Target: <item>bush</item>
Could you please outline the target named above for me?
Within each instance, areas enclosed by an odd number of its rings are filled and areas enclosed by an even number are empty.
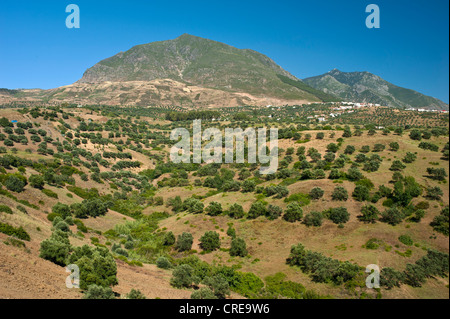
[[[16,209],[17,207],[17,211],[18,210],[25,214],[28,214],[28,212],[25,207],[21,206],[22,205],[17,205]]]
[[[76,247],[68,259],[68,264],[76,264],[80,270],[80,288],[85,290],[91,285],[96,285],[104,287],[109,287],[117,284],[117,265],[112,255],[107,248],[101,247],[92,247],[85,245],[81,247]]]
[[[172,268],[172,264],[170,262],[166,257],[160,257],[156,260],[156,264],[158,268],[164,269],[168,269]]]
[[[231,256],[236,256],[243,257],[247,256],[248,253],[245,241],[241,238],[234,238],[231,243],[231,247],[229,252]]]
[[[297,244],[299,245],[292,246],[290,254],[286,261],[290,266],[298,266],[306,273],[310,273],[314,282],[332,282],[337,285],[350,281],[358,275],[360,271],[360,266],[347,262],[342,262],[338,260],[330,258],[318,253],[310,251],[306,251],[302,244]]]
[[[348,199],[348,194],[347,190],[343,187],[341,186],[337,186],[334,190],[332,194],[332,200],[341,201],[347,201]]]
[[[232,205],[231,205],[228,211],[228,215],[232,218],[237,219],[243,218],[244,216],[244,211],[242,206],[238,204],[234,204]]]
[[[55,226],[55,229],[65,232],[70,232],[70,230],[69,226],[66,222],[62,221],[58,222]]]
[[[322,188],[318,187],[314,187],[310,192],[309,195],[312,199],[316,200],[322,198],[324,194],[324,190]]]
[[[206,287],[203,287],[198,290],[194,291],[191,295],[191,299],[195,299],[199,300],[203,299],[205,300],[210,299],[208,300],[214,299],[218,299],[210,288]]]
[[[199,214],[203,213],[204,208],[204,204],[199,200],[194,198],[189,198],[185,200],[183,204],[183,209],[189,211],[187,212],[195,214]]]
[[[345,154],[352,155],[356,150],[354,146],[352,145],[347,145],[347,146],[344,151]]]
[[[301,221],[301,220],[303,217],[303,211],[300,205],[296,202],[292,202],[287,205],[287,208],[285,214],[284,213],[283,218],[285,221],[292,222]]]
[[[66,233],[58,231],[52,233],[50,238],[43,241],[40,246],[40,257],[46,260],[48,260],[58,265],[63,266],[67,265],[67,259],[72,249],[70,242]]]
[[[362,201],[366,201],[370,198],[369,189],[366,187],[361,185],[357,185],[354,190],[352,194],[352,197],[356,200],[362,202]]]
[[[447,236],[449,236],[449,206],[447,206],[441,211],[440,215],[436,216],[432,222],[430,224],[433,228],[433,230],[443,234]]]
[[[0,205],[0,212],[3,212],[7,214],[13,214],[13,212],[10,207],[9,207],[5,205]]]
[[[195,274],[194,270],[191,266],[186,264],[183,264],[178,266],[173,270],[172,277],[170,281],[171,285],[177,288],[187,288],[191,287],[193,283],[198,284],[200,280],[199,279]]]
[[[417,158],[417,156],[413,153],[409,152],[408,151],[402,161],[405,163],[413,163]]]
[[[390,168],[391,171],[400,171],[407,167],[399,160],[394,160]]]
[[[391,151],[398,151],[400,147],[399,148],[399,143],[397,142],[391,142],[389,145]]]
[[[216,202],[211,202],[207,208],[206,209],[208,215],[213,216],[217,216],[223,213],[222,206],[220,203]]]
[[[253,192],[255,190],[256,184],[254,181],[250,180],[245,180],[242,184],[242,192],[246,193],[247,192]]]
[[[220,237],[218,233],[214,231],[207,231],[200,239],[200,245],[203,250],[209,252],[219,249],[221,244],[220,239]]]
[[[322,224],[323,216],[321,212],[312,212],[308,214],[307,214],[304,219],[303,222],[305,225],[309,227],[310,226],[320,227]]]
[[[399,241],[405,245],[410,246],[412,246],[414,243],[411,237],[407,235],[401,235],[398,239]]]
[[[441,188],[437,186],[435,187],[431,187],[427,189],[427,193],[426,197],[433,200],[440,200],[441,198],[444,194]]]
[[[361,216],[359,216],[359,219],[364,222],[369,223],[375,223],[377,219],[378,221],[379,211],[375,206],[371,205],[365,205],[367,206],[363,206],[361,210]]]
[[[349,180],[352,181],[357,181],[363,178],[363,176],[361,172],[356,168],[350,168],[347,173],[346,175]]]
[[[170,231],[166,233],[163,238],[163,245],[166,246],[170,246],[174,245],[176,240],[174,234]]]
[[[248,219],[255,219],[266,214],[266,208],[265,204],[259,201],[258,201],[254,203],[253,203],[248,213]]]
[[[447,174],[444,168],[427,168],[427,172],[430,176],[433,179],[443,181],[447,176]]]
[[[82,299],[115,299],[114,293],[110,287],[104,287],[96,285],[90,285],[85,293],[85,294]]]
[[[131,289],[130,294],[129,292],[126,296],[126,299],[141,300],[146,299],[146,296],[140,291],[139,290]]]
[[[121,256],[128,257],[129,255],[126,249],[120,248],[121,247],[117,248],[114,251],[116,254]]]
[[[12,226],[8,224],[0,222],[0,233],[3,233],[9,236],[13,236],[18,238],[19,239],[27,241],[30,241],[31,237],[30,236],[21,226],[18,228]]]
[[[269,205],[267,208],[266,212],[266,216],[269,220],[273,220],[277,219],[283,214],[283,210],[278,206],[273,205]]]
[[[380,275],[380,286],[384,287],[389,290],[395,287],[400,287],[401,283],[404,281],[405,277],[403,272],[401,272],[389,267],[386,267],[381,270]]]
[[[43,189],[41,190],[46,196],[57,199],[58,197],[57,193],[56,193],[49,189]]]
[[[336,224],[343,224],[347,222],[348,222],[350,215],[345,207],[339,207],[337,208],[332,208],[328,210],[326,214],[331,221]]]
[[[22,178],[18,176],[14,175],[9,175],[6,179],[4,183],[7,189],[11,191],[19,193],[23,191],[27,183],[25,177]]]
[[[232,227],[234,226],[230,225],[227,230],[227,236],[231,237],[232,239],[236,238],[236,230]]]
[[[422,134],[419,130],[415,129],[411,131],[409,136],[412,140],[416,140],[420,141],[422,138]]]
[[[191,233],[187,233],[185,232],[178,236],[176,244],[176,249],[181,252],[184,251],[189,251],[192,247],[193,241],[193,237]]]
[[[225,299],[227,295],[231,294],[230,293],[229,284],[228,282],[223,275],[219,274],[211,277],[206,277],[203,279],[203,283],[208,286],[208,287],[214,294],[218,299]]]
[[[28,180],[30,184],[33,188],[41,189],[43,188],[45,183],[42,175],[31,175],[29,179]]]
[[[392,207],[382,213],[382,221],[394,226],[402,222],[405,216],[404,215],[398,208],[394,207]]]
[[[296,193],[289,196],[289,197],[284,200],[284,202],[288,203],[293,202],[297,202],[301,207],[309,205],[311,201],[309,196],[308,194],[300,193]]]

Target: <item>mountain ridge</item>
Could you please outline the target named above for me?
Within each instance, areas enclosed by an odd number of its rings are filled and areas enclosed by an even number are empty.
[[[439,99],[425,95],[416,91],[395,85],[383,79],[379,76],[366,71],[347,72],[343,72],[337,69],[334,69],[324,74],[303,79],[303,81],[311,86],[328,94],[334,95],[342,99],[351,101],[375,103],[387,106],[405,108],[418,108],[444,110],[448,110],[449,106]]]

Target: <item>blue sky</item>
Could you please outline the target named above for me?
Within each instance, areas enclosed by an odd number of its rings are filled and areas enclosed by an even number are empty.
[[[449,2],[445,0],[410,1],[404,0],[335,0],[221,1],[149,1],[139,0],[116,1],[77,0],[29,1],[0,1],[0,88],[52,88],[73,83],[82,77],[84,71],[99,61],[139,44],[176,38],[184,32],[226,43],[239,48],[249,48],[265,54],[291,73],[300,78],[322,74],[334,68],[344,71],[370,71],[397,85],[413,89],[449,103]],[[81,29],[66,29],[65,22],[67,15],[64,8],[71,3],[78,4],[81,12]],[[381,12],[381,29],[369,29],[365,26],[366,6],[372,3],[378,4]]]

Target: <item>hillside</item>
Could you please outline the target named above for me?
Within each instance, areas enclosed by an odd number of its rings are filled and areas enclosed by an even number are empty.
[[[433,97],[427,96],[415,91],[397,86],[384,80],[380,77],[368,72],[343,72],[335,69],[325,74],[304,79],[304,82],[317,89],[329,94],[334,95],[346,101],[374,103],[387,106],[405,108],[419,108],[443,110],[449,110],[449,105]]]
[[[148,298],[198,298],[199,287],[209,298],[216,297],[208,280],[215,278],[230,290],[225,293],[226,298],[448,298],[448,207],[449,203],[448,164],[449,156],[448,115],[436,114],[431,117],[419,112],[402,111],[390,108],[367,108],[321,125],[307,118],[325,112],[333,105],[305,105],[301,107],[267,108],[219,108],[212,112],[199,111],[204,126],[217,126],[222,130],[233,127],[279,127],[279,168],[276,174],[264,176],[258,174],[260,164],[174,164],[168,160],[171,129],[182,127],[191,128],[192,122],[183,120],[184,110],[171,108],[81,107],[56,108],[0,109],[0,298],[80,298],[88,296],[89,287],[95,284],[112,289],[118,298],[128,298],[132,289],[138,290]],[[75,263],[90,275],[82,278],[83,288],[75,291],[65,287],[65,266]],[[379,292],[365,287],[365,266],[376,263],[382,269],[382,287]],[[189,270],[199,281],[180,282],[179,269]],[[302,246],[305,250],[305,258],[292,258]],[[218,112],[224,118],[219,122],[208,121]],[[168,112],[178,114],[173,122],[165,119]],[[102,263],[102,270],[92,267],[91,260]],[[379,118],[387,128],[375,128]],[[311,262],[307,268],[301,267],[302,260]]]

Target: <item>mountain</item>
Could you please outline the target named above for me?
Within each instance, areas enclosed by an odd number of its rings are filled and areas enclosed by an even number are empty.
[[[283,69],[267,56],[249,49],[240,49],[218,42],[190,35],[185,34],[173,40],[156,42],[136,46],[125,52],[121,52],[114,56],[101,61],[87,70],[77,84],[96,84],[106,82],[146,82],[164,79],[169,79],[190,86],[194,86],[229,92],[245,93],[257,97],[264,97],[284,100],[326,101],[335,100],[335,98],[308,86],[291,74]]]
[[[366,72],[343,72],[335,69],[325,74],[304,79],[303,81],[311,86],[328,94],[334,95],[344,100],[359,102],[365,102],[379,104],[394,107],[415,108],[436,109],[440,110],[444,109],[448,110],[449,105],[433,97],[427,96],[413,90],[400,87],[388,82],[376,75]]]

